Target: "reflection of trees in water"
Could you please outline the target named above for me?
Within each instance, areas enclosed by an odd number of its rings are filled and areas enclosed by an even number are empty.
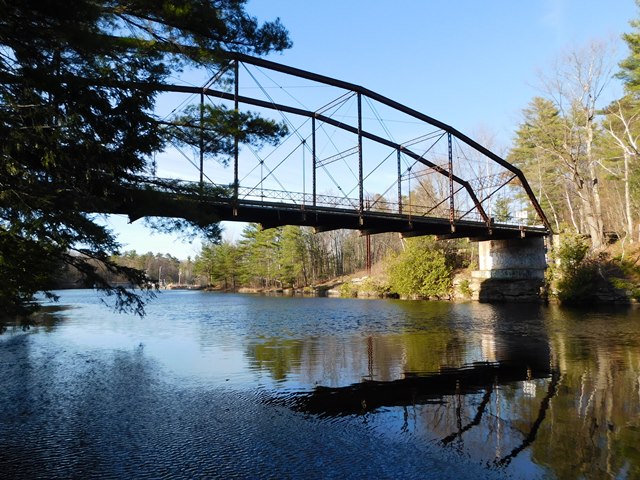
[[[302,339],[284,339],[272,337],[252,342],[247,349],[247,354],[255,367],[269,372],[274,380],[283,380],[290,374],[296,374],[303,381],[310,385],[338,386],[358,382],[364,379],[386,381],[396,380],[408,374],[438,372],[443,366],[457,367],[464,365],[466,340],[454,331],[442,331],[405,333],[381,336],[368,335],[343,337],[327,336]]]
[[[517,342],[494,338],[489,331],[463,333],[454,329],[435,328],[384,336],[322,337],[299,340],[267,339],[249,348],[248,353],[258,366],[271,372],[274,379],[279,380],[292,373],[310,386],[317,385],[310,393],[289,395],[279,400],[292,408],[323,417],[346,416],[379,413],[383,416],[394,408],[402,408],[401,431],[418,430],[425,433],[427,440],[440,440],[442,445],[468,451],[501,465],[505,465],[533,442],[544,419],[557,385],[557,375],[550,380],[550,364],[548,342],[523,349]],[[469,364],[464,360],[475,357],[482,360],[485,355],[501,357],[504,361],[480,361]],[[513,426],[524,412],[524,421],[517,428]]]
[[[447,323],[417,318],[404,332],[382,335],[325,336],[286,342],[268,341],[252,355],[277,378],[295,372],[298,380],[314,388],[306,396],[288,397],[285,403],[293,408],[322,416],[366,415],[367,422],[377,422],[400,433],[406,432],[482,459],[492,465],[505,466],[524,452],[558,478],[640,477],[640,345],[637,315],[572,314],[553,308],[545,310],[510,307],[492,310],[492,321],[480,318],[480,329],[447,328]],[[473,362],[487,361],[484,379],[480,368],[472,373],[476,381],[471,388],[465,372]],[[506,374],[512,366],[515,375]],[[407,307],[410,318],[414,307]]]
[[[274,380],[280,381],[285,379],[287,375],[299,367],[303,348],[303,343],[299,340],[271,338],[258,343],[258,342],[252,344],[248,347],[247,354],[253,361],[255,368],[264,369],[270,372]]]
[[[19,330],[26,331],[33,327],[42,328],[46,332],[52,332],[58,324],[64,321],[64,317],[58,313],[68,309],[68,307],[63,305],[45,305],[41,310],[26,317],[6,318],[0,312],[0,335],[8,331],[15,331]]]
[[[551,364],[559,367],[549,380],[526,381],[496,388],[492,399],[487,403],[488,389],[483,397],[469,396],[465,399],[454,397],[439,407],[440,415],[425,411],[434,407],[426,406],[422,417],[428,430],[441,432],[443,425],[456,425],[456,430],[443,438],[443,443],[456,448],[477,452],[484,449],[484,457],[491,462],[491,449],[495,449],[493,464],[506,465],[525,449],[530,449],[532,461],[550,470],[555,478],[640,478],[640,347],[637,312],[628,316],[578,313],[550,309],[551,317],[549,321]]]
[[[425,376],[412,376],[389,382],[367,381],[344,387],[333,388],[317,387],[310,393],[287,399],[287,404],[297,410],[325,417],[377,414],[384,416],[390,412],[389,408],[400,407],[403,415],[400,431],[416,433],[427,441],[439,441],[441,445],[484,459],[497,466],[506,466],[525,449],[535,442],[540,428],[544,423],[551,400],[555,396],[560,377],[559,373],[554,371],[549,379],[549,371],[533,371],[520,364],[479,363],[459,368],[442,369],[439,373]],[[536,382],[538,395],[533,396],[524,392],[524,382]],[[516,428],[514,423],[519,421],[523,424]],[[523,411],[513,407],[514,401]]]
[[[541,440],[532,446],[532,456],[535,461],[552,469],[559,478],[640,478],[640,344],[638,340],[638,318],[628,317],[607,318],[603,315],[586,318],[584,313],[572,315],[566,312],[556,311],[551,324],[551,345],[563,372],[558,395],[553,400],[547,421],[539,434]]]

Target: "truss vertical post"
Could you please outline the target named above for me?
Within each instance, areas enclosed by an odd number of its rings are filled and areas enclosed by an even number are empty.
[[[362,213],[364,209],[364,199],[363,176],[363,163],[362,140],[362,99],[361,93],[357,93],[357,104],[358,126],[358,158],[359,176],[358,180],[359,184],[359,204],[360,212]]]
[[[312,194],[313,198],[312,199],[312,203],[315,208],[316,205],[316,184],[317,180],[316,171],[317,166],[316,151],[316,133],[315,116],[313,116],[311,120],[312,120]]]
[[[236,132],[234,140],[234,198],[237,204],[238,199],[239,189],[239,142],[238,133]],[[239,112],[239,61],[235,59],[234,66],[234,110],[237,116]],[[237,129],[241,126],[235,125]]]
[[[365,254],[366,270],[368,275],[372,274],[371,273],[371,266],[372,262],[371,257],[371,235],[367,232],[365,235]],[[367,211],[370,211],[370,200],[367,200],[366,203]]]
[[[449,187],[449,217],[452,233],[455,229],[454,225],[455,217],[454,192],[453,177],[453,161],[452,140],[452,136],[450,132],[447,133],[448,141],[448,165]]]
[[[397,151],[397,163],[398,185],[398,213],[402,215],[402,192],[401,175],[402,177],[401,168],[401,152],[399,148]]]
[[[204,175],[203,171],[204,167],[204,91],[200,93],[200,140],[199,145],[200,163],[199,165],[200,175],[199,179],[201,192],[203,190],[204,182]]]
[[[302,201],[303,207],[306,203],[306,154],[305,149],[306,151],[306,139],[302,139],[302,193],[303,193],[302,197]]]

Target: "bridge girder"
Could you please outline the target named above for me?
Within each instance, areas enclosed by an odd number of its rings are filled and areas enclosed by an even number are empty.
[[[187,220],[203,226],[221,221],[236,221],[258,223],[265,228],[293,225],[313,227],[317,231],[326,231],[338,229],[358,230],[365,234],[371,234],[389,232],[398,232],[404,237],[435,235],[440,238],[471,237],[475,239],[520,238],[523,234],[521,229],[517,227],[491,230],[481,223],[470,221],[456,223],[456,234],[451,234],[451,225],[447,220],[433,217],[399,215],[382,212],[348,212],[338,209],[278,203],[236,202],[233,198],[190,196],[138,188],[129,188],[118,191],[109,201],[88,201],[87,205],[95,213],[127,214],[132,222],[143,217],[163,217],[170,216]],[[544,228],[528,230],[527,236],[542,236],[547,234]]]

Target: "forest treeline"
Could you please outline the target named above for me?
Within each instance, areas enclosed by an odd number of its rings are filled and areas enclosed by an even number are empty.
[[[141,254],[132,249],[120,255],[114,255],[111,260],[122,267],[135,269],[144,272],[149,284],[161,287],[172,285],[189,285],[200,284],[200,280],[194,273],[194,262],[189,258],[181,260],[169,254],[162,254],[149,252]],[[76,268],[60,263],[58,275],[54,283],[54,288],[84,288],[93,287]],[[126,276],[105,269],[99,273],[112,285],[119,285],[130,286],[131,282]],[[87,259],[92,268],[101,269],[100,263]]]
[[[194,272],[205,283],[229,290],[236,290],[242,286],[260,290],[287,289],[302,289],[345,277],[358,272],[367,273],[367,238],[356,231],[340,230],[318,233],[307,227],[287,226],[263,230],[256,224],[249,224],[244,230],[238,243],[225,242],[205,245],[194,262]],[[412,297],[450,298],[453,272],[469,266],[473,255],[473,246],[467,240],[439,242],[430,236],[404,240],[396,232],[369,236],[370,263],[376,266],[377,274],[365,286],[371,293],[381,295],[386,293]],[[348,295],[355,293],[348,289],[348,280],[342,287],[341,294]]]
[[[286,289],[303,290],[308,287],[315,287],[329,281],[340,281],[357,272],[365,273],[367,266],[367,239],[356,231],[340,230],[318,233],[307,227],[287,226],[262,230],[258,224],[247,224],[238,242],[207,243],[194,259],[180,260],[169,254],[140,253],[128,251],[111,259],[119,265],[144,271],[151,284],[163,287],[209,286],[229,291],[247,288],[263,291]],[[429,236],[404,240],[396,233],[373,235],[369,239],[370,260],[378,274],[365,286],[374,294],[394,294],[411,297],[449,298],[452,293],[452,273],[470,266],[473,262],[474,246],[465,240],[440,242]],[[83,282],[81,272],[69,267],[61,269],[55,287],[60,288],[74,288],[93,287]],[[127,285],[126,277],[104,271],[103,275],[113,284]],[[348,280],[341,291],[345,295],[355,294],[348,287]]]
[[[205,245],[195,263],[195,271],[205,278],[207,282],[228,289],[234,289],[242,286],[262,289],[285,288],[299,288],[318,284],[333,278],[351,274],[366,267],[366,251],[365,238],[355,231],[337,230],[316,234],[311,228],[288,226],[263,230],[256,224],[250,224],[243,230],[241,240],[237,243],[225,242]],[[400,250],[400,241],[397,234],[388,233],[370,237],[371,243],[371,261],[377,263]]]

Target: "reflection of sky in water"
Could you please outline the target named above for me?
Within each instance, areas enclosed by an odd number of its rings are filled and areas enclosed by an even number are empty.
[[[119,315],[105,310],[104,306],[90,303],[69,311],[65,315],[69,319],[57,328],[57,337],[81,350],[116,351],[131,351],[138,350],[164,368],[168,373],[189,378],[193,377],[200,381],[220,382],[232,378],[246,380],[246,360],[240,338],[234,335],[209,335],[206,326],[193,317],[194,306],[188,306],[177,309],[165,309],[170,294],[161,294],[158,307],[152,302],[148,310],[148,316],[143,318]],[[73,296],[67,300],[63,292],[63,301],[73,300]],[[84,300],[84,291],[77,296]]]

